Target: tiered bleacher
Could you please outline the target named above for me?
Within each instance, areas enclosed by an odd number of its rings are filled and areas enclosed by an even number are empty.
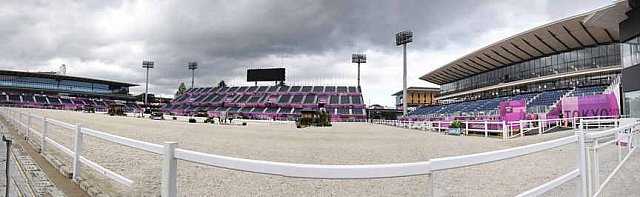
[[[501,97],[475,100],[458,102],[449,104],[439,105],[422,106],[411,112],[408,116],[421,116],[425,115],[438,116],[464,116],[465,114],[470,115],[485,115],[496,114],[499,108],[500,102],[504,101],[521,100],[527,100],[527,108],[531,110],[538,110],[537,113],[541,109],[549,109],[559,102],[564,96],[574,97],[575,96],[581,96],[602,94],[606,90],[607,86],[591,86],[589,87],[577,87],[574,89],[564,89],[532,93],[524,93],[509,97]]]
[[[231,87],[208,87],[192,88],[187,90],[170,104],[160,109],[162,112],[179,115],[191,115],[201,112],[206,112],[211,116],[218,116],[223,112],[233,116],[257,119],[293,119],[299,116],[301,110],[305,108],[317,109],[322,105],[332,117],[333,121],[339,121],[362,120],[366,119],[366,112],[361,91],[358,87],[352,86],[253,86]]]
[[[96,111],[106,111],[109,105],[117,103],[124,104],[126,112],[142,112],[143,109],[136,103],[116,100],[100,99],[94,99],[78,97],[72,97],[52,95],[25,94],[9,93],[3,92],[5,93],[0,94],[0,105],[5,106],[16,107],[35,108],[50,109],[73,110],[82,109],[87,105],[93,106]]]

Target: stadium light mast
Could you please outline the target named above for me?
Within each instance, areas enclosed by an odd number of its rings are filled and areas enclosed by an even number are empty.
[[[407,116],[407,59],[406,54],[407,56],[407,50],[406,48],[407,44],[412,42],[413,34],[412,36],[412,31],[408,30],[406,30],[396,34],[396,45],[398,46],[402,45],[403,47],[403,116]]]
[[[358,68],[357,83],[358,88],[360,88],[360,64],[362,63],[366,63],[366,54],[352,54],[352,63],[357,63]]]
[[[195,87],[194,86],[194,82],[195,68],[196,70],[198,66],[197,62],[189,62],[188,65],[188,69],[192,70],[192,81],[191,88]]]
[[[154,62],[152,61],[143,61],[142,63],[142,67],[145,68],[146,68],[146,83],[145,87],[144,104],[147,105],[148,103],[148,88],[149,74],[149,70],[150,68],[154,68]]]

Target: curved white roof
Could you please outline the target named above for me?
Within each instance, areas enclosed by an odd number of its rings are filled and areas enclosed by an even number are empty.
[[[626,18],[624,14],[629,8],[627,1],[618,1],[611,5],[586,13],[563,19],[537,27],[494,43],[453,61],[419,78],[440,85],[452,82],[481,73],[524,61],[559,53],[596,45],[619,42],[619,36],[618,23]]]

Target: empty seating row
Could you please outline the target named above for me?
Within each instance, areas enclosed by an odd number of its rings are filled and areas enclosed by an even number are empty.
[[[596,95],[601,94],[606,90],[607,86],[591,86],[589,87],[582,87],[576,88],[574,92],[571,93],[571,96],[579,96]]]
[[[172,103],[220,103],[224,102],[231,103],[269,103],[267,102],[282,104],[311,104],[324,103],[340,105],[362,105],[363,103],[362,95],[355,96],[351,95],[317,95],[313,94],[301,95],[240,95],[212,94],[190,95],[185,94],[175,99]]]
[[[565,89],[563,90],[557,90],[539,93],[524,93],[511,97],[501,97],[495,98],[466,101],[449,104],[440,105],[422,106],[411,112],[409,115],[428,115],[433,114],[437,115],[442,114],[450,114],[459,112],[462,113],[468,113],[485,112],[499,109],[500,102],[512,100],[527,100],[527,106],[550,106],[556,103],[569,91]],[[592,87],[584,90],[580,90],[580,93],[592,93],[605,91],[600,87]],[[579,87],[575,90],[578,91]]]
[[[184,111],[193,112],[203,111],[235,113],[253,113],[276,114],[300,114],[301,108],[278,108],[256,107],[221,107],[199,106],[175,105],[169,106],[161,109],[168,111],[180,110]],[[329,114],[342,115],[365,115],[365,108],[351,108],[353,109],[345,108],[328,108],[326,109]]]
[[[564,90],[558,90],[543,92],[541,93],[535,98],[528,103],[527,102],[527,107],[542,106],[550,106],[554,104],[560,100],[567,92],[569,90],[565,89],[562,89]]]
[[[81,107],[79,106],[89,105],[93,106],[99,109],[103,109],[112,104],[116,104],[116,101],[110,100],[95,100],[86,98],[76,97],[62,97],[46,95],[15,94],[0,94],[0,103],[4,104],[21,105],[31,107],[61,106],[66,106],[66,108]],[[118,101],[117,103],[124,103],[127,110],[132,111],[139,111],[142,109],[139,105],[135,103],[122,101]]]
[[[361,93],[361,89],[355,86],[286,86],[279,85],[275,86],[252,86],[230,87],[211,87],[191,88],[186,90],[185,93],[236,93],[247,92],[266,93],[287,92],[320,93]]]

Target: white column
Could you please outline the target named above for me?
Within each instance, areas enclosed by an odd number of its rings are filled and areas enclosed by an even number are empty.
[[[587,175],[587,167],[586,165],[588,161],[586,160],[585,139],[585,133],[581,130],[575,132],[575,136],[576,135],[578,139],[576,147],[576,165],[580,172],[580,179],[577,183],[576,190],[576,195],[577,197],[588,196],[587,183],[588,178]]]
[[[81,165],[80,156],[81,158],[82,152],[83,140],[83,136],[81,130],[82,129],[81,124],[77,124],[76,129],[76,136],[75,141],[73,170],[73,179],[75,180],[80,177]]]
[[[407,114],[407,56],[406,48],[407,44],[403,44],[403,116],[406,116]]]
[[[161,196],[166,197],[177,197],[177,161],[175,157],[175,149],[177,146],[177,142],[165,142],[164,145],[163,162],[161,178]]]

